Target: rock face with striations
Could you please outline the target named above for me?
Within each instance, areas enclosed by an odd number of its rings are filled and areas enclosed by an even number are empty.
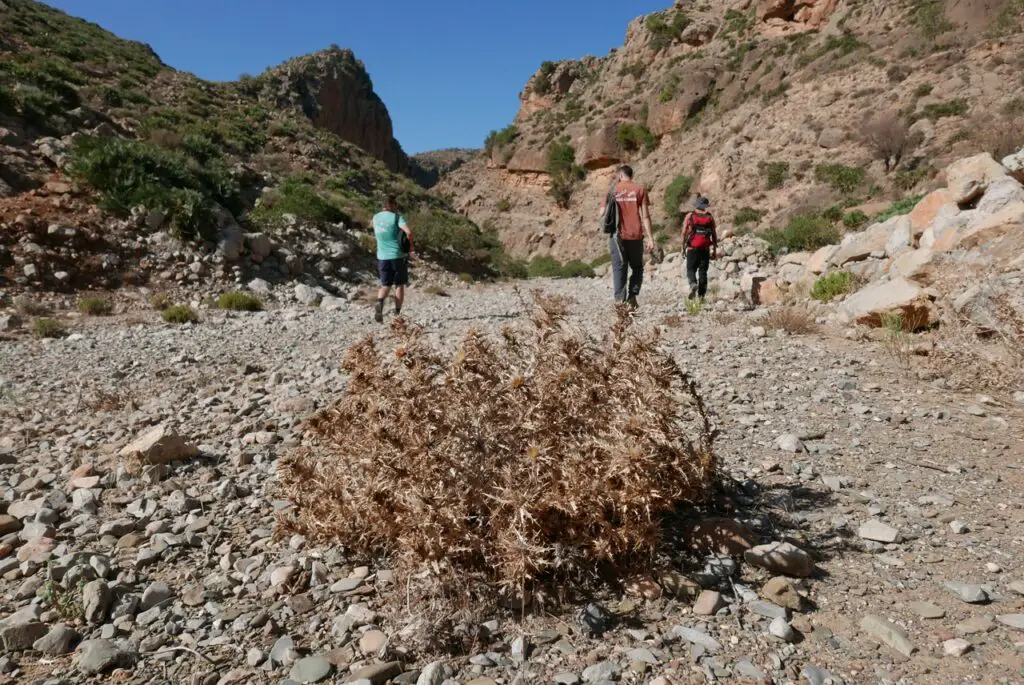
[[[273,100],[277,106],[291,106],[299,109],[318,127],[329,131],[364,150],[386,164],[390,170],[402,173],[408,172],[410,167],[409,159],[394,136],[392,122],[386,106],[374,90],[372,82],[363,62],[357,59],[352,51],[334,46],[325,50],[290,60],[264,74],[266,81],[263,96]]]

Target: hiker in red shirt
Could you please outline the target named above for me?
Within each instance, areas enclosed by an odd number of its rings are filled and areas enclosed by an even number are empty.
[[[613,275],[615,299],[617,303],[625,303],[635,308],[643,280],[645,238],[647,251],[653,253],[655,246],[652,230],[648,192],[645,187],[633,182],[633,169],[628,166],[622,166],[617,173],[614,187],[609,193],[601,207],[601,214],[604,215],[608,199],[613,193],[618,212],[617,229],[610,237],[611,266]]]
[[[705,197],[698,195],[695,211],[687,213],[683,223],[682,241],[685,249],[687,275],[690,287],[689,299],[705,298],[707,290],[709,262],[717,257],[717,248],[718,240],[715,221],[708,209],[710,203]]]

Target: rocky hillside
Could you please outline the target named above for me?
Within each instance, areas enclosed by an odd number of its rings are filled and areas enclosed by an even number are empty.
[[[429,195],[407,175],[414,168],[394,137],[390,118],[364,67],[351,52],[334,47],[232,83],[211,83],[166,66],[148,46],[130,42],[33,0],[3,0],[0,9],[0,277],[6,293],[30,290],[71,293],[84,288],[111,289],[127,283],[165,292],[179,289],[222,290],[255,282],[264,295],[278,283],[289,284],[279,295],[289,298],[295,285],[316,290],[318,296],[355,297],[371,258],[372,238],[365,227],[385,192],[394,192],[420,229],[420,251],[447,268],[480,276],[496,274],[503,255],[496,240],[453,212],[447,201]]]
[[[837,207],[846,213],[856,208],[869,215],[892,200],[922,193],[942,183],[935,176],[950,160],[984,149],[999,159],[1024,144],[1023,5],[1017,0],[904,0],[900,2],[829,0],[734,0],[712,3],[677,0],[670,9],[631,22],[624,45],[604,57],[543,64],[524,88],[515,122],[488,138],[485,154],[448,175],[439,186],[472,220],[493,222],[509,249],[522,258],[549,253],[561,259],[597,257],[605,250],[592,221],[616,164],[630,162],[653,191],[655,220],[668,239],[675,231],[676,210],[698,191],[709,196],[720,218],[739,229],[783,227],[794,215]]]

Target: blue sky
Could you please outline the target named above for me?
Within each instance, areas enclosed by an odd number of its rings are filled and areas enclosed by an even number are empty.
[[[628,22],[635,17],[672,6],[671,0],[467,0],[369,0],[47,0],[50,5],[98,24],[120,36],[149,43],[167,64],[210,80],[233,80],[243,73],[256,74],[291,57],[321,49],[333,43],[353,49],[369,70],[376,89],[389,108],[399,141],[410,154],[445,147],[478,147],[488,131],[509,124],[518,108],[518,92],[542,61],[604,54],[623,43]]]

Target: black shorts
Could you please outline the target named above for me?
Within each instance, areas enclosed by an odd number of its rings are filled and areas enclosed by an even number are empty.
[[[387,287],[408,285],[408,258],[403,258],[384,260],[378,260],[378,267],[380,282],[381,286]]]

